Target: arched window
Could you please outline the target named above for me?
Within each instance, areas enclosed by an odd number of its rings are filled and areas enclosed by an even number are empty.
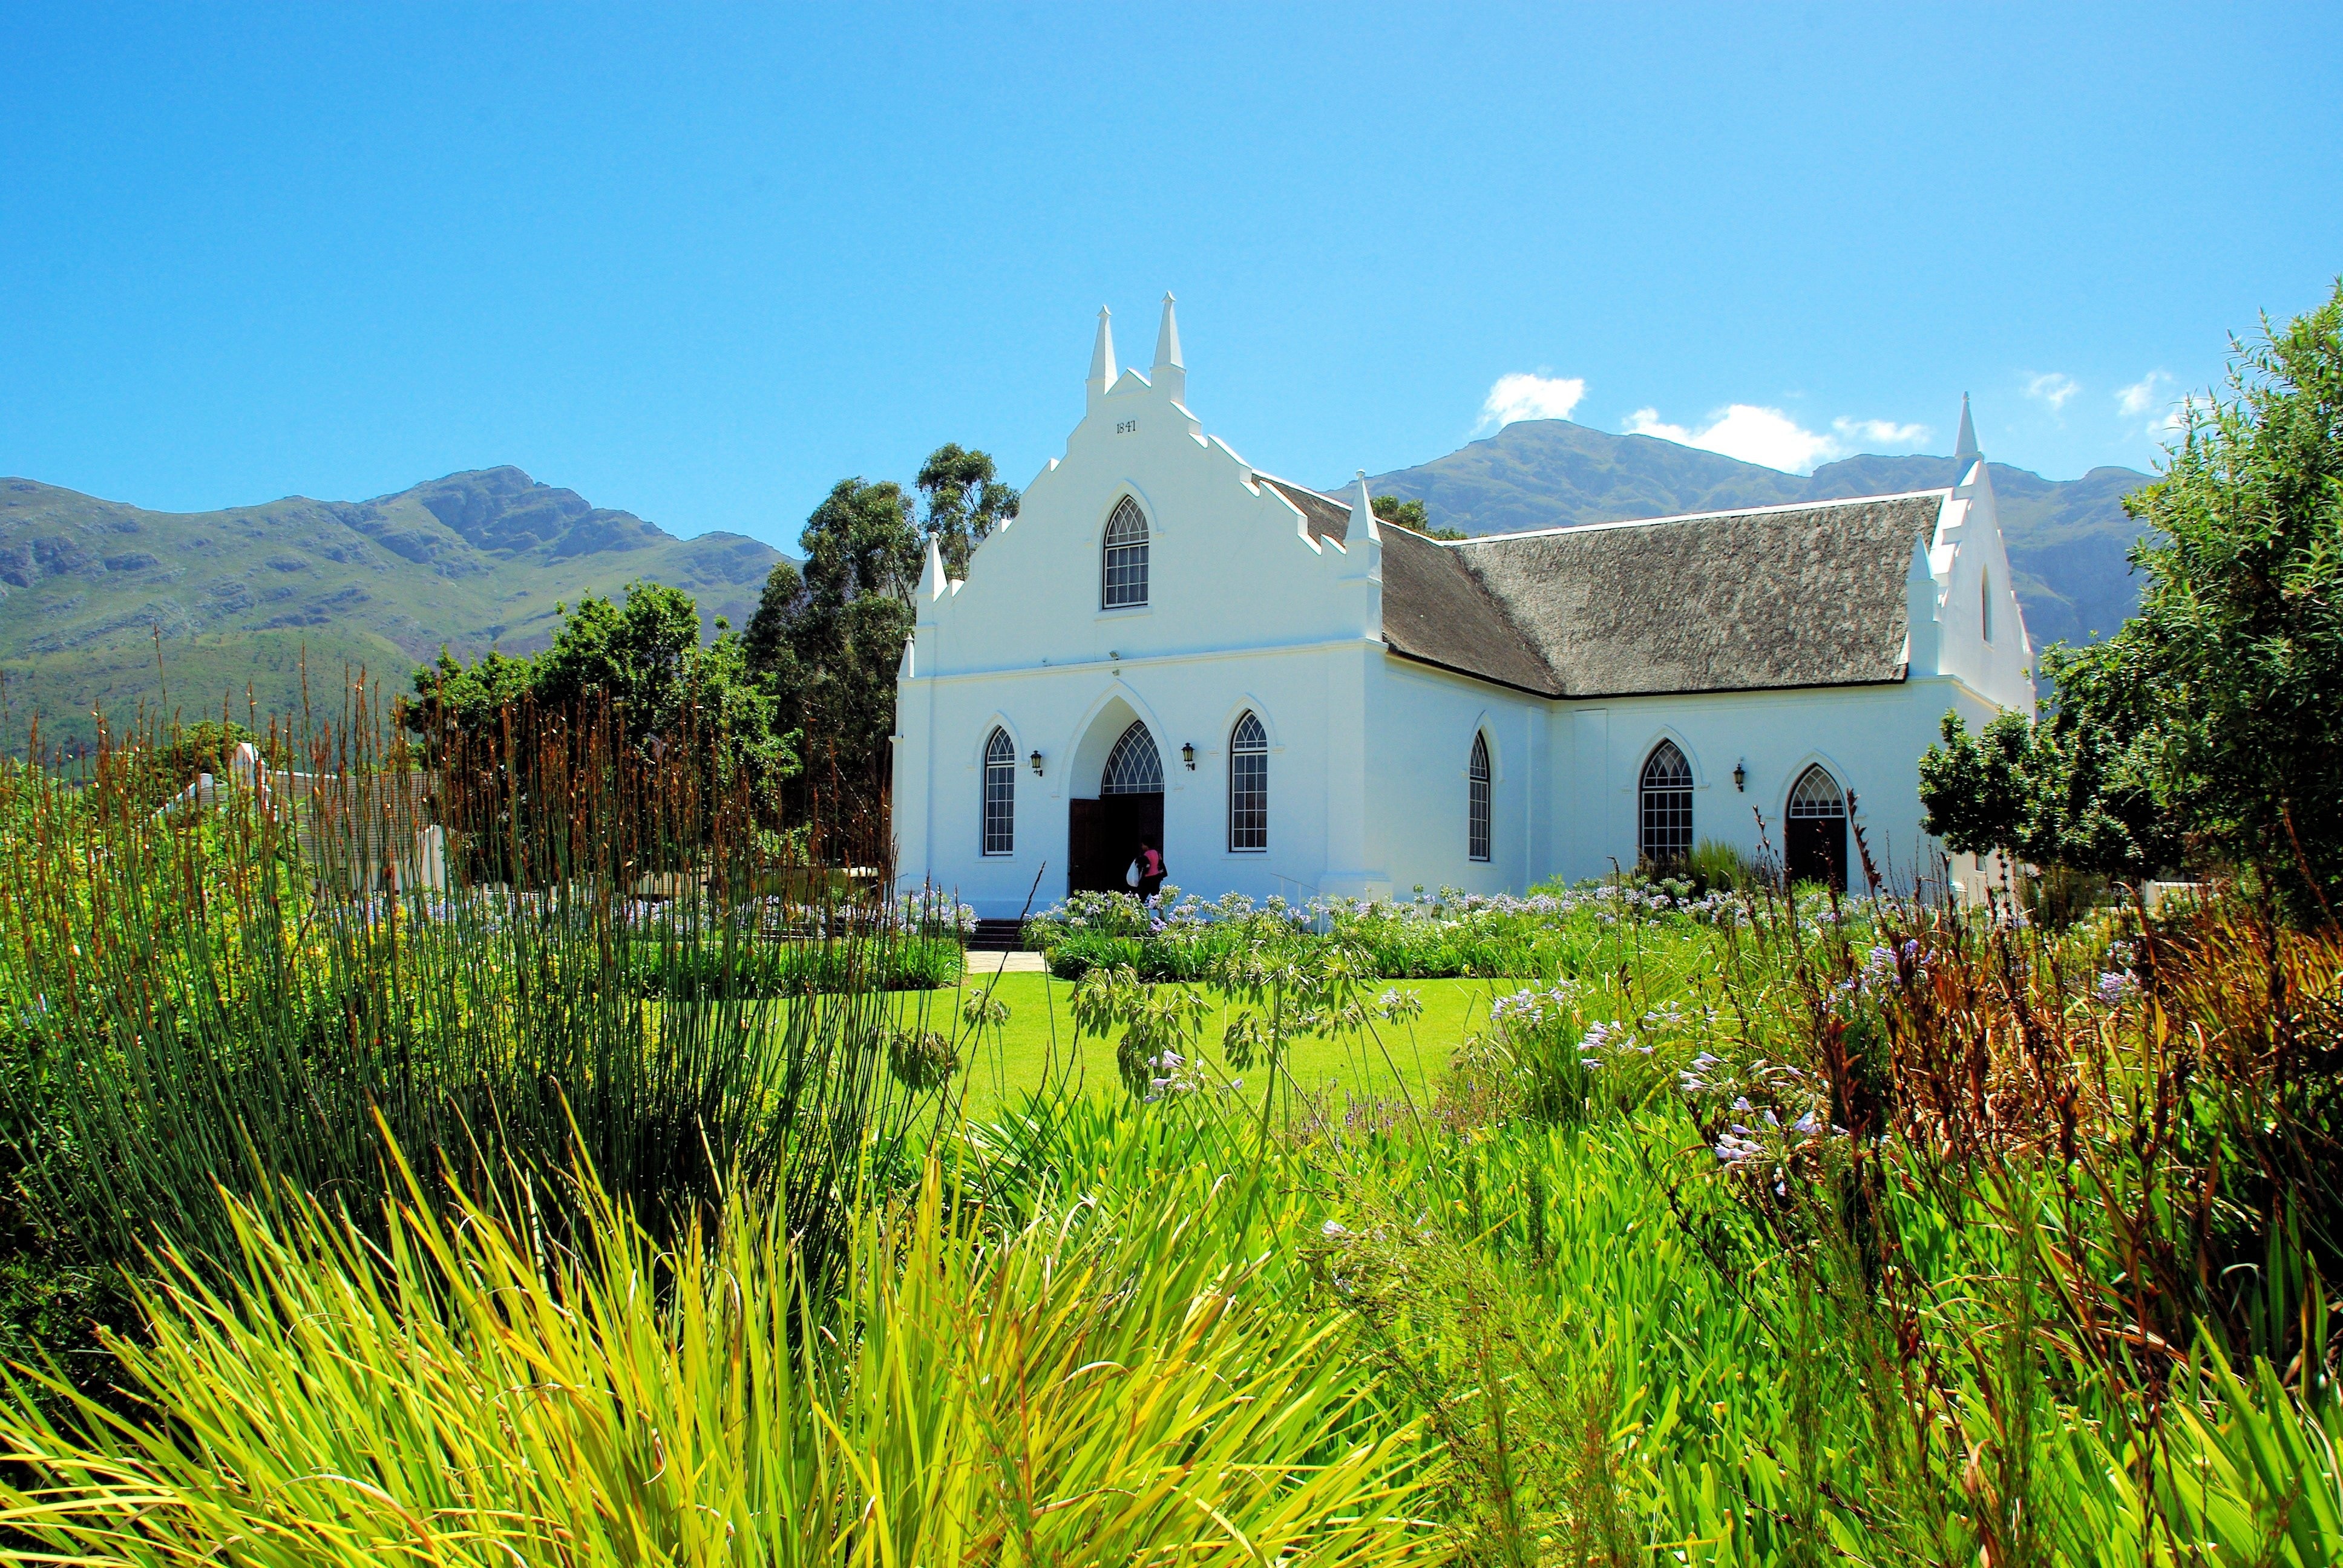
[[[1264,851],[1267,847],[1267,765],[1268,745],[1265,732],[1256,715],[1247,710],[1232,728],[1230,744],[1229,818],[1229,848],[1233,852]]]
[[[1651,752],[1641,775],[1639,857],[1654,867],[1678,865],[1689,857],[1693,845],[1693,778],[1685,757],[1673,741],[1664,740]]]
[[[1993,643],[1995,634],[1991,588],[1989,575],[1980,578],[1980,610],[1982,638],[1987,644]]]
[[[995,728],[988,740],[983,768],[982,803],[982,852],[989,856],[1007,856],[1014,853],[1015,749],[1005,729]]]
[[[1144,606],[1149,603],[1149,535],[1146,518],[1134,500],[1125,496],[1114,508],[1104,533],[1102,550],[1102,608]]]
[[[1491,858],[1491,766],[1484,733],[1476,732],[1468,764],[1468,859],[1486,863]]]
[[[1101,796],[1129,794],[1162,794],[1163,785],[1160,756],[1151,735],[1143,722],[1135,720],[1124,730],[1111,751],[1104,770],[1100,792]]]
[[[1801,773],[1789,796],[1786,813],[1785,868],[1790,883],[1821,882],[1842,890],[1846,887],[1847,809],[1842,788],[1826,769],[1815,764]]]

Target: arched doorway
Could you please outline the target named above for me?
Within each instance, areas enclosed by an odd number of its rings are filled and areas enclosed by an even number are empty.
[[[1094,799],[1074,798],[1069,800],[1068,891],[1128,891],[1124,874],[1144,842],[1162,846],[1164,783],[1160,749],[1143,720],[1132,719],[1117,737],[1101,769]]]
[[[1785,870],[1791,886],[1805,882],[1821,882],[1844,892],[1846,886],[1847,816],[1844,794],[1835,778],[1820,765],[1807,767],[1794,787],[1788,800],[1785,829]]]

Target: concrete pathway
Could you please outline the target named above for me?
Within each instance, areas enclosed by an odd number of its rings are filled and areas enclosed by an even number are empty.
[[[1044,954],[1029,951],[970,951],[965,954],[967,973],[970,975],[990,975],[997,973],[1040,973],[1048,970]]]

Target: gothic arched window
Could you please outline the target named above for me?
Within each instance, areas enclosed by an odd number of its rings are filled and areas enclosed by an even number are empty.
[[[1640,776],[1640,859],[1655,867],[1679,864],[1688,858],[1693,848],[1693,776],[1684,754],[1673,741],[1664,739],[1651,753]]]
[[[1808,767],[1795,783],[1787,802],[1785,850],[1785,870],[1789,883],[1822,882],[1844,891],[1846,882],[1848,808],[1841,786],[1820,764]]]
[[[1993,602],[1989,575],[1981,578],[1980,589],[1980,624],[1983,641],[1988,644],[1993,643],[1995,635],[1993,610]]]
[[[1102,608],[1110,608],[1146,606],[1149,601],[1149,533],[1146,518],[1134,500],[1125,496],[1114,508],[1104,532],[1102,548]]]
[[[1256,715],[1247,710],[1236,723],[1231,734],[1228,819],[1230,850],[1242,852],[1262,851],[1267,849],[1267,765],[1268,745],[1265,732]]]
[[[1101,796],[1125,794],[1161,794],[1164,790],[1160,756],[1152,737],[1143,721],[1134,720],[1122,733],[1111,749],[1104,769],[1100,792]]]
[[[1491,766],[1484,733],[1476,732],[1468,764],[1468,859],[1484,862],[1491,859]]]
[[[1015,749],[1004,729],[995,728],[988,739],[983,768],[982,794],[982,852],[989,856],[1007,856],[1014,853]]]

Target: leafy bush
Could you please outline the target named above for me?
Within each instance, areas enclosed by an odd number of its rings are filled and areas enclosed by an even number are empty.
[[[890,935],[865,943],[747,940],[634,948],[630,957],[630,981],[636,995],[663,1000],[705,1001],[852,994],[868,990],[931,990],[950,986],[960,979],[963,962],[959,942],[946,938]]]
[[[1702,893],[1716,891],[1730,892],[1749,889],[1756,885],[1757,869],[1735,846],[1705,838],[1695,846],[1686,864],[1686,874],[1696,890]]]

